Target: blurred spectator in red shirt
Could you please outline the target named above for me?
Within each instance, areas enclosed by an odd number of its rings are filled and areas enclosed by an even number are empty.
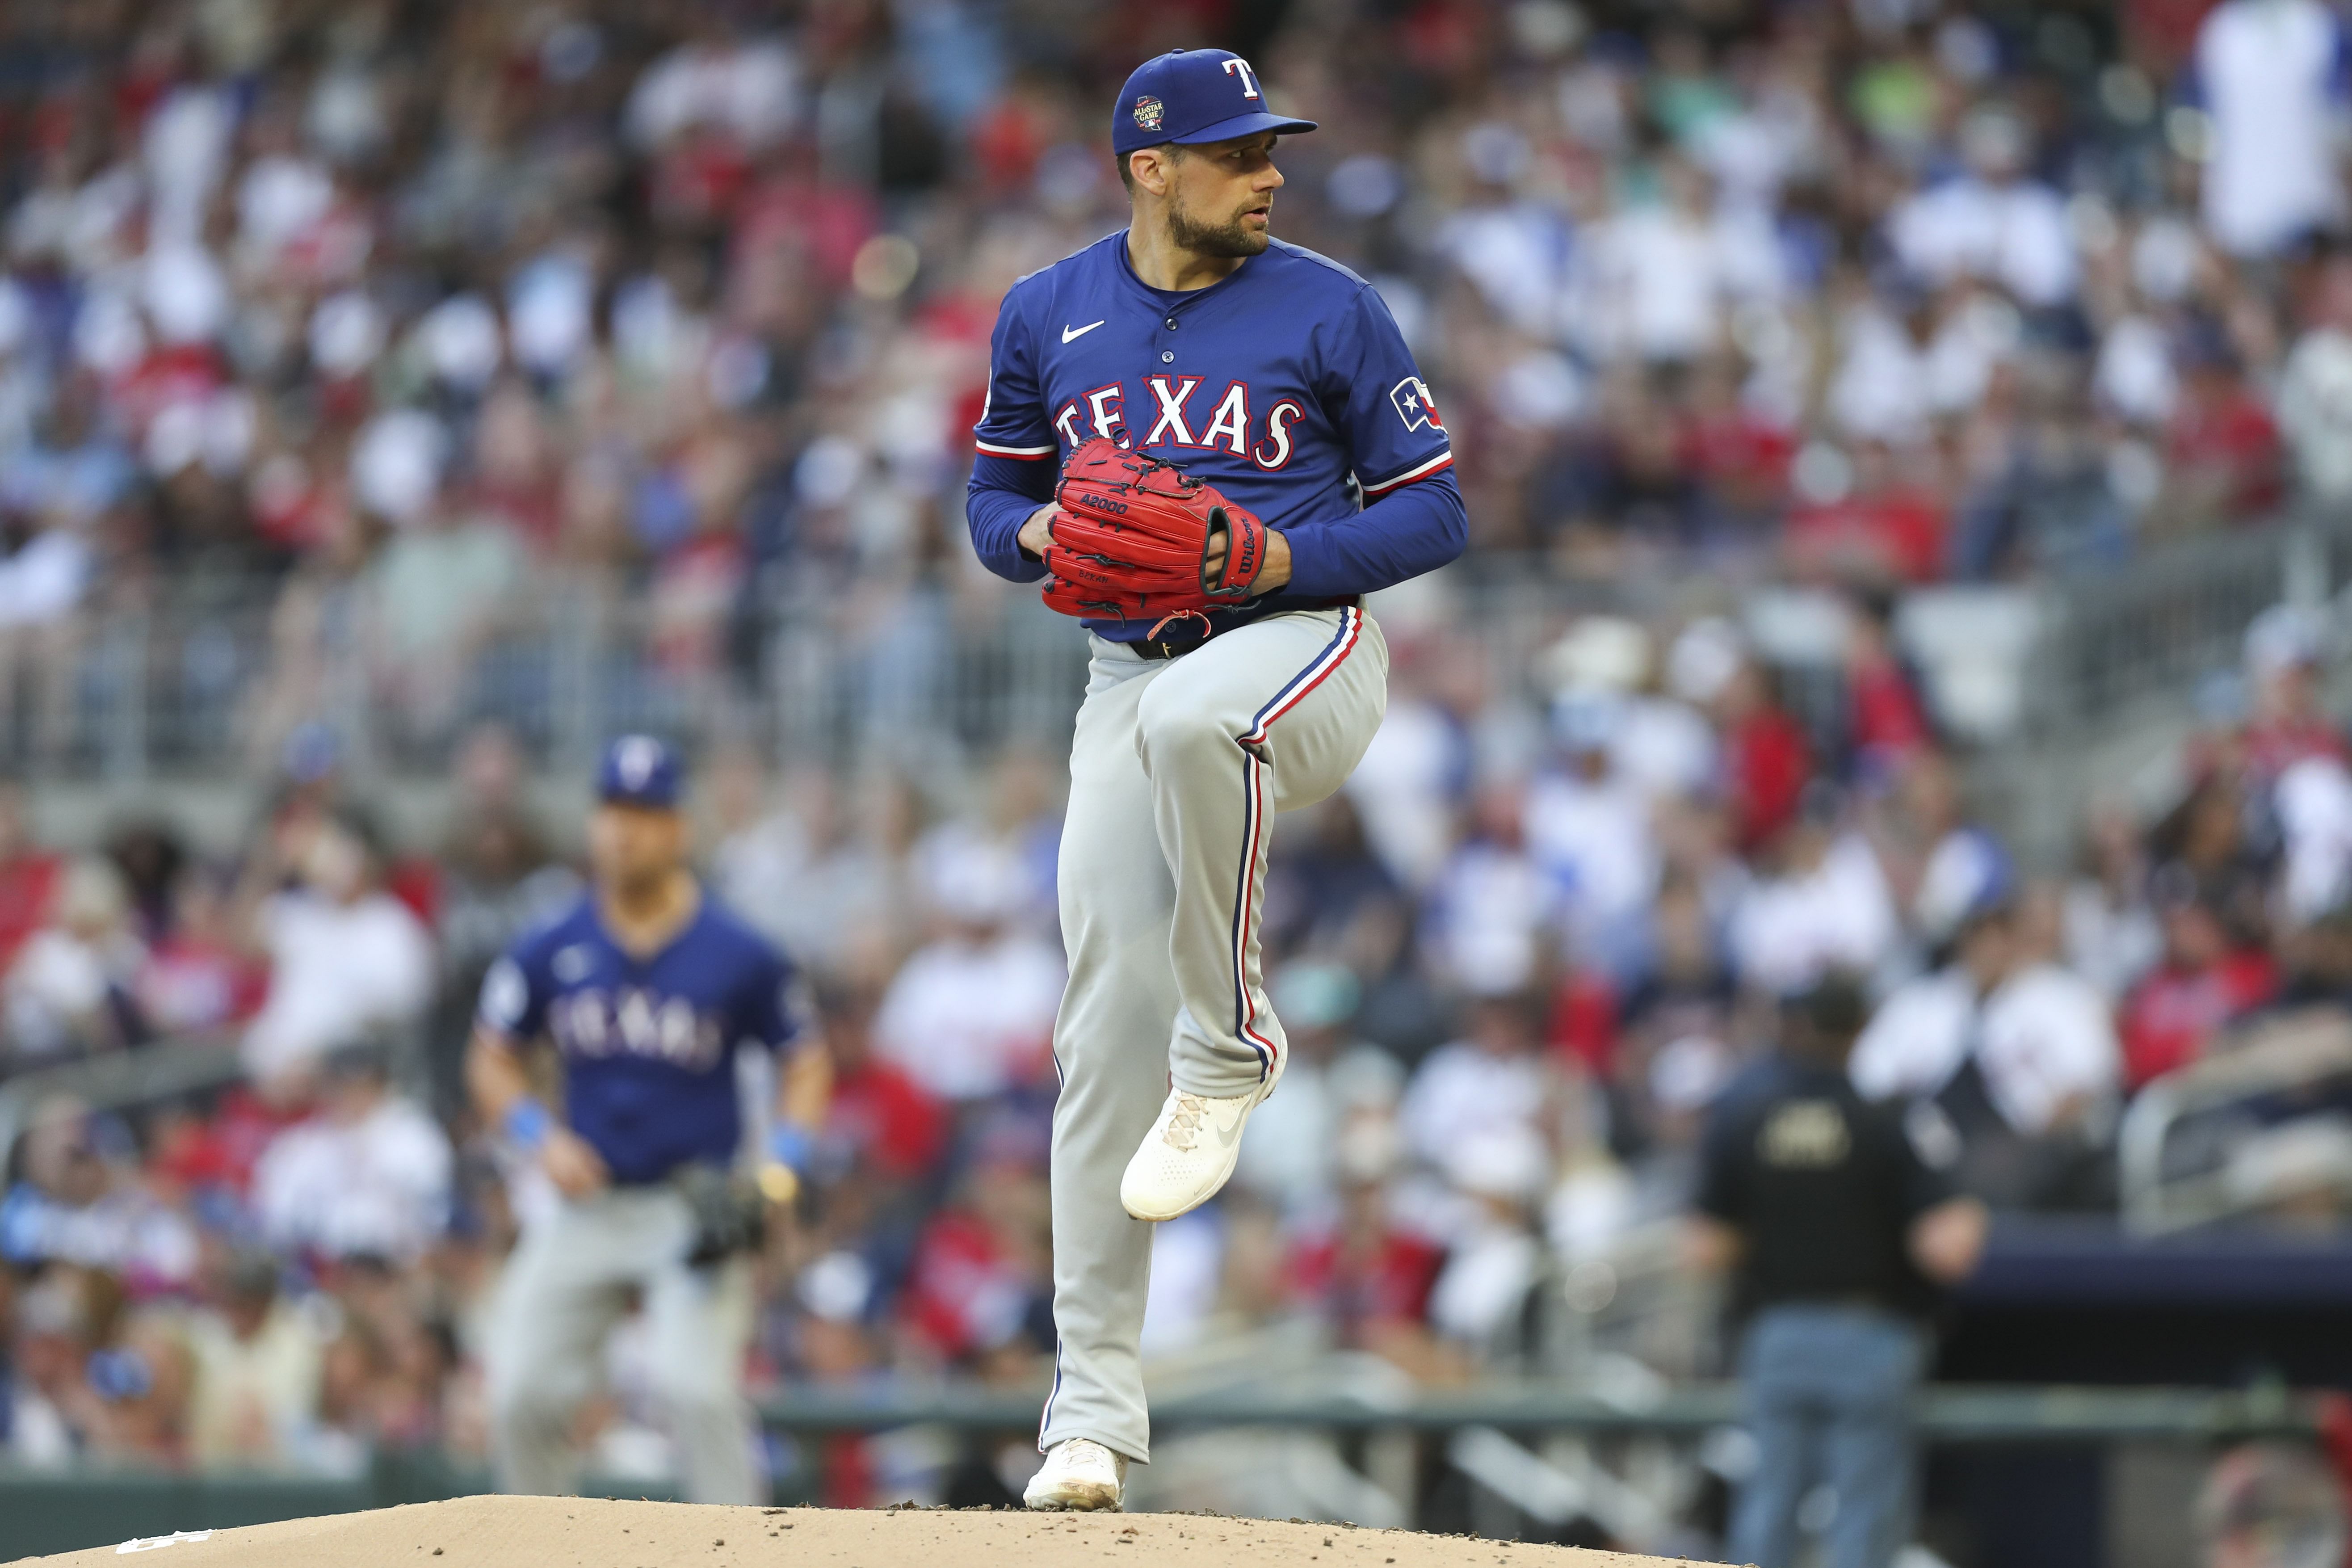
[[[151,946],[132,985],[142,1022],[161,1036],[185,1036],[218,1028],[250,1017],[259,1008],[268,988],[267,971],[239,949],[233,938],[226,891],[210,871],[198,866],[183,872],[174,882],[167,933]]]
[[[1425,1325],[1428,1299],[1444,1258],[1443,1247],[1394,1226],[1389,1215],[1385,1184],[1377,1179],[1359,1179],[1345,1185],[1339,1212],[1328,1230],[1304,1237],[1293,1249],[1287,1269],[1291,1291],[1331,1329],[1335,1345],[1380,1352],[1411,1371],[1423,1371],[1432,1363],[1436,1349]]]
[[[44,923],[62,864],[61,857],[42,851],[33,843],[23,789],[11,782],[0,781],[0,973],[7,970],[22,942]]]
[[[846,992],[825,995],[821,1001],[824,1045],[833,1068],[833,1082],[821,1136],[823,1158],[845,1167],[862,1169],[892,1183],[919,1181],[931,1173],[943,1150],[949,1122],[944,1107],[902,1068],[874,1054],[870,1034],[875,1004],[870,994]]]
[[[2175,358],[2180,368],[2179,398],[2165,437],[2168,484],[2151,522],[2159,530],[2183,531],[2250,522],[2277,508],[2284,497],[2284,453],[2278,429],[2263,400],[2242,375],[2238,357],[2219,323],[2200,320],[2183,333]]]
[[[1900,659],[1892,630],[1893,602],[1882,595],[1858,595],[1851,602],[1846,655],[1848,741],[1857,773],[1866,777],[1886,777],[1906,757],[1929,744],[1930,731],[1925,711]]]
[[[2318,679],[2328,647],[2327,617],[2317,610],[2283,605],[2268,609],[2249,626],[2244,642],[2244,663],[2251,691],[2251,712],[2241,740],[2244,765],[2253,779],[2268,784],[2294,763],[2316,756],[2352,762],[2342,731],[2326,710]]]
[[[1936,490],[1909,476],[1890,447],[1879,441],[1864,441],[1853,450],[1852,487],[1841,498],[1803,504],[1790,513],[1784,545],[1792,566],[1801,573],[1864,581],[1933,582],[1942,575],[1948,518],[1946,503]]]
[[[1780,706],[1764,667],[1748,658],[1726,681],[1714,705],[1722,733],[1724,763],[1736,846],[1743,855],[1755,853],[1794,820],[1801,793],[1814,772],[1811,747],[1802,727]]]
[[[2263,949],[2233,945],[2219,910],[2177,866],[2159,877],[2157,893],[2165,943],[2164,959],[2125,997],[2119,1025],[2127,1088],[2135,1089],[2158,1076],[2198,1060],[2210,1049],[2218,1034],[2231,1022],[2267,1000],[2276,988],[2277,973],[2273,959]]]
[[[927,1225],[916,1248],[901,1306],[903,1320],[919,1344],[942,1360],[961,1363],[983,1374],[1024,1372],[1051,1338],[1046,1310],[1052,1288],[1043,1138],[1030,1138],[1009,1119],[982,1131],[973,1161],[954,1200]]]
[[[1605,1078],[1612,1070],[1617,1045],[1618,1004],[1616,992],[1605,976],[1579,964],[1571,964],[1552,989],[1546,1024],[1546,1039],[1566,1058],[1595,1075]]]
[[[1741,396],[1741,361],[1727,352],[1702,359],[1694,368],[1689,384],[1687,406],[1678,438],[1683,468],[1697,477],[1719,521],[1733,525],[1759,524],[1771,519],[1786,500],[1789,467],[1796,444],[1791,431],[1748,405]]]

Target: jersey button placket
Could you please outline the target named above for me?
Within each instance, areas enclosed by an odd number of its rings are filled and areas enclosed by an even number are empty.
[[[1172,350],[1163,350],[1160,355],[1161,363],[1172,363],[1174,356]]]

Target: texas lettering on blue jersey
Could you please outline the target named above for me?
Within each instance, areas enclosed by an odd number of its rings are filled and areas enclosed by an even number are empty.
[[[1364,279],[1325,257],[1277,240],[1211,287],[1184,292],[1152,289],[1133,272],[1124,230],[1016,283],[1002,305],[993,337],[988,399],[977,428],[968,510],[976,552],[992,570],[1020,582],[1038,579],[1044,567],[1017,548],[1020,523],[1051,495],[1062,458],[1096,435],[1179,465],[1286,535],[1293,576],[1283,590],[1213,616],[1222,626],[1387,586],[1445,564],[1463,550],[1465,521],[1445,426],[1384,301]],[[1088,627],[1113,640],[1141,638],[1145,624],[1087,621]]]
[[[695,918],[658,952],[641,960],[612,940],[588,896],[558,920],[520,939],[487,974],[478,1004],[481,1023],[512,1041],[551,1037],[565,1066],[565,1120],[602,1157],[617,1183],[656,1181],[684,1163],[728,1163],[742,1138],[734,1053],[745,1047],[781,1047],[798,1032],[795,971],[773,946],[706,892]]]

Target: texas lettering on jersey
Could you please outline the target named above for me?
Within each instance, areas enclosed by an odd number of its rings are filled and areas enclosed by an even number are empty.
[[[1006,539],[989,536],[995,496],[1006,496],[1009,519],[1023,497],[1045,498],[1062,458],[1096,436],[1171,460],[1289,536],[1297,599],[1367,592],[1431,569],[1460,552],[1462,520],[1449,436],[1395,322],[1375,289],[1343,266],[1279,240],[1208,289],[1179,292],[1151,289],[1134,274],[1122,231],[1015,284],[1002,307],[992,343],[989,395],[975,433],[973,534],[984,560],[1008,576],[1025,576]],[[1362,509],[1410,485],[1440,486],[1432,504],[1375,528],[1352,528]],[[1108,637],[1124,629],[1088,624]]]
[[[1194,425],[1202,416],[1192,405],[1204,382],[1200,376],[1147,376],[1142,383],[1150,399],[1150,422],[1139,444],[1144,448],[1221,450],[1251,459],[1261,469],[1276,472],[1287,465],[1295,450],[1291,429],[1306,410],[1294,397],[1273,400],[1262,421],[1253,419],[1251,389],[1246,382],[1231,381],[1195,434]],[[1130,450],[1139,445],[1127,422],[1128,390],[1121,383],[1088,391],[1083,410],[1076,400],[1066,401],[1052,420],[1066,452],[1093,436],[1102,436]]]
[[[603,988],[588,987],[555,998],[548,1007],[548,1031],[565,1058],[575,1061],[623,1054],[664,1061],[693,1072],[707,1071],[717,1064],[726,1044],[724,1019],[717,1013],[698,1008],[691,1000],[639,987]]]
[[[708,895],[694,918],[659,953],[641,958],[620,947],[603,925],[593,898],[583,897],[561,918],[520,938],[491,968],[482,986],[478,1017],[497,1037],[514,1043],[550,1038],[564,1059],[564,1121],[596,1150],[619,1182],[651,1181],[686,1162],[725,1163],[741,1136],[733,1053],[745,1046],[781,1048],[799,1032],[796,977],[787,959]]]

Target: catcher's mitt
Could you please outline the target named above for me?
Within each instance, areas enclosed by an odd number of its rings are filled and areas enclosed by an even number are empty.
[[[1151,621],[1154,634],[1167,620],[1246,601],[1266,559],[1265,528],[1256,516],[1227,500],[1216,489],[1162,460],[1121,448],[1108,439],[1095,437],[1077,447],[1066,462],[1055,493],[1043,602],[1059,613],[1086,618]],[[1212,541],[1222,534],[1226,543],[1224,558],[1213,577],[1207,559]]]
[[[712,1165],[692,1164],[681,1168],[671,1179],[688,1205],[692,1221],[685,1259],[690,1267],[702,1268],[716,1264],[737,1253],[759,1250],[766,1238],[766,1201],[759,1186],[748,1177]]]

